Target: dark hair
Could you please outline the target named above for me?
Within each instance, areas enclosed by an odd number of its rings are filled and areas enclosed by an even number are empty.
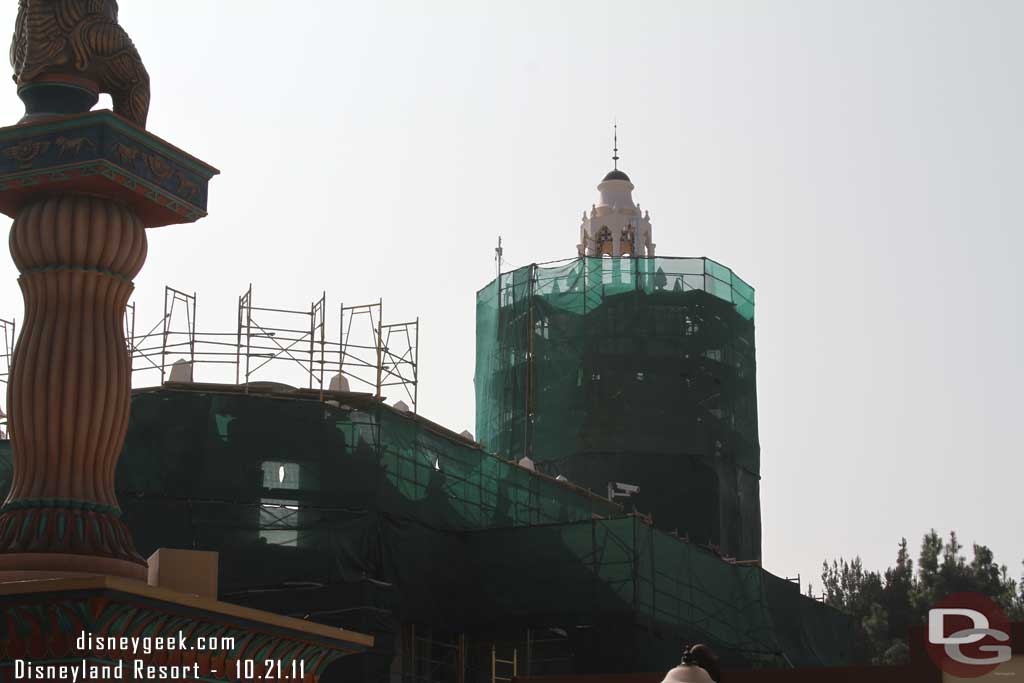
[[[709,646],[698,644],[690,648],[688,652],[688,657],[692,663],[702,668],[708,673],[712,680],[718,683],[721,678],[721,672],[718,658]]]

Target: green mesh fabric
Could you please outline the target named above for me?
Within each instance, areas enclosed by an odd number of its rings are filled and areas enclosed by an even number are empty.
[[[724,553],[743,559],[760,559],[759,458],[756,400],[753,289],[724,266],[705,258],[587,258],[542,266],[530,265],[502,275],[477,294],[476,436],[487,449],[516,458],[528,455],[548,474],[562,474],[581,486],[605,493],[609,482],[637,484],[641,492],[628,502],[654,517],[656,525],[721,548]]]
[[[118,474],[117,487],[131,498],[164,497],[225,500],[251,506],[265,500],[295,501],[286,505],[361,511],[372,510],[415,519],[428,526],[454,531],[584,520],[617,512],[619,508],[596,496],[579,495],[566,486],[490,455],[470,442],[432,428],[431,424],[373,401],[362,401],[360,407],[331,405],[312,400],[211,392],[157,390],[135,392],[132,404],[132,417]],[[258,531],[255,519],[249,525],[254,536]]]
[[[472,651],[484,653],[467,664],[471,681],[488,679],[490,642],[514,643],[529,629],[556,629],[564,635],[572,671],[657,671],[676,663],[681,642],[709,642],[731,666],[839,665],[850,662],[851,623],[846,616],[800,595],[794,585],[756,568],[729,563],[714,553],[622,513],[619,506],[507,462],[433,424],[362,397],[337,397],[329,404],[310,397],[255,395],[199,387],[189,390],[162,389],[134,391],[128,436],[117,470],[117,494],[139,551],[146,557],[160,546],[219,551],[220,599],[374,634],[378,641],[362,672],[365,680],[389,680],[400,624],[413,623],[466,635]],[[0,442],[0,493],[7,493],[11,475],[9,442]]]
[[[648,629],[674,635],[668,640],[712,643],[729,661],[772,665],[818,666],[848,661],[852,658],[853,624],[845,615],[801,595],[796,585],[754,567],[726,563],[712,552],[653,528],[634,516],[540,527],[507,529],[471,534],[485,602],[496,614],[521,614],[550,623],[587,623],[616,614],[646,625]],[[526,557],[515,557],[507,548],[530,548]],[[648,669],[642,669],[643,661],[632,662],[633,670],[657,670],[648,659]]]

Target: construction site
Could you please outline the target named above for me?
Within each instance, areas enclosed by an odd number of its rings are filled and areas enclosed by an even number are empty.
[[[219,599],[375,636],[369,653],[340,659],[321,680],[501,681],[530,676],[664,670],[677,661],[683,643],[705,642],[717,649],[725,665],[739,669],[841,665],[853,659],[853,626],[845,615],[801,594],[799,583],[760,568],[759,466],[754,373],[753,289],[711,259],[585,257],[503,272],[477,294],[476,435],[458,434],[418,415],[418,321],[384,322],[382,302],[329,309],[325,294],[303,307],[257,306],[251,285],[239,296],[235,329],[197,330],[197,296],[167,286],[163,313],[153,325],[140,325],[130,304],[124,320],[134,377],[128,433],[117,469],[116,491],[126,521],[143,556],[161,547],[219,552]],[[2,444],[0,490],[6,491],[11,474],[9,441]],[[204,383],[201,376],[233,374],[235,382]],[[284,374],[305,379],[304,386],[273,381]],[[4,322],[4,341],[14,336],[14,322]]]
[[[116,0],[12,2],[11,82],[22,105],[0,127],[0,213],[11,220],[8,244],[18,288],[0,307],[0,683],[24,680],[351,683],[905,683],[1014,675],[1024,630],[985,595],[946,591],[963,585],[1017,601],[1016,586],[986,546],[975,545],[970,572],[954,533],[947,544],[932,530],[915,565],[903,540],[896,569],[864,573],[860,557],[824,565],[825,604],[799,576],[768,572],[763,557],[802,562],[825,539],[914,515],[863,503],[879,477],[820,486],[785,467],[811,451],[830,467],[865,455],[912,464],[918,500],[950,507],[939,519],[994,520],[993,511],[920,475],[913,447],[958,477],[989,470],[985,488],[960,487],[986,499],[997,469],[967,466],[946,433],[929,442],[854,374],[889,381],[907,368],[907,390],[944,372],[887,346],[820,344],[831,356],[795,352],[797,372],[781,365],[783,338],[823,329],[805,264],[854,263],[828,308],[865,338],[856,314],[871,310],[873,323],[908,320],[905,305],[856,309],[889,296],[892,271],[937,286],[964,248],[924,255],[905,216],[927,216],[929,244],[963,236],[961,206],[1001,207],[998,195],[977,203],[961,173],[947,178],[959,204],[936,205],[947,168],[992,169],[961,110],[1013,111],[1003,100],[985,109],[986,85],[1009,60],[999,52],[988,68],[956,51],[975,22],[929,15],[929,43],[908,36],[906,16],[885,17],[735,8],[573,8],[316,6],[231,10],[221,4],[134,3],[137,44],[121,24]],[[623,168],[613,123],[611,163],[574,227],[554,186],[590,157],[590,133],[612,106],[658,134],[641,135],[636,165],[657,172],[651,195],[675,203],[663,250]],[[817,361],[857,360],[828,390],[863,401],[856,414],[826,400],[822,412],[761,413],[774,430],[762,457],[758,402],[757,316],[778,325],[759,341],[789,394],[764,375],[762,407],[807,400]],[[146,127],[153,123],[229,168],[220,222],[188,229],[209,214],[211,182],[222,171]],[[775,308],[756,302],[754,284],[787,254],[802,267],[772,281]],[[856,252],[875,235],[893,242],[890,262]],[[932,90],[940,117],[898,116]],[[843,452],[826,437],[860,430],[872,437]],[[927,330],[922,308],[905,348],[920,354]],[[953,106],[962,65],[971,85],[967,108]],[[150,75],[136,45],[149,46],[167,80]],[[683,251],[717,251],[723,259],[665,254],[687,237]],[[771,506],[763,517],[782,534],[762,535],[762,483]],[[135,289],[152,248],[154,279]],[[526,254],[506,264],[502,236]],[[441,405],[456,426],[423,415]],[[482,264],[495,237],[494,270]],[[971,620],[947,633],[946,617]]]
[[[216,599],[373,637],[364,653],[340,658],[322,672],[322,681],[486,682],[546,676],[664,671],[677,663],[684,645],[702,642],[715,649],[727,670],[785,669],[845,665],[856,659],[854,625],[847,616],[801,593],[800,578],[777,577],[761,568],[760,455],[758,440],[753,287],[712,259],[655,256],[649,216],[632,202],[630,178],[616,167],[599,185],[600,201],[583,215],[577,258],[504,270],[499,241],[496,277],[476,293],[476,433],[457,433],[419,415],[419,320],[388,321],[383,302],[330,305],[325,292],[294,308],[257,297],[251,284],[238,296],[236,320],[198,328],[198,294],[166,286],[162,314],[125,307],[123,330],[131,366],[130,418],[114,481],[121,517],[143,558],[162,548],[216,552]],[[0,320],[0,381],[10,379],[15,320]],[[0,441],[0,492],[7,493],[13,473],[10,441]],[[6,525],[0,543],[19,545],[26,526]]]

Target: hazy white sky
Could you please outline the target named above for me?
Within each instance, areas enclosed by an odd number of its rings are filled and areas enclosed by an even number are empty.
[[[160,319],[164,284],[199,292],[199,328],[234,331],[236,298],[252,281],[258,304],[303,307],[326,290],[334,337],[337,304],[384,299],[387,319],[422,318],[420,413],[456,430],[473,429],[474,295],[493,276],[493,248],[500,233],[509,267],[575,255],[579,215],[594,202],[596,184],[610,167],[610,123],[620,121],[621,166],[638,186],[634,196],[651,214],[659,255],[715,257],[755,287],[765,565],[776,574],[818,578],[822,558],[860,553],[871,568],[888,566],[903,535],[916,547],[929,527],[989,546],[1019,576],[1024,550],[1019,499],[1024,469],[1019,431],[1022,321],[1018,260],[1022,253],[1022,93],[1024,3],[991,1],[617,2],[382,2],[223,0],[121,0],[121,18],[140,50],[154,81],[149,130],[222,169],[211,188],[210,217],[196,224],[150,231],[150,258],[136,284],[139,328]],[[23,317],[13,264],[0,262],[0,315]],[[22,110],[12,85],[0,102],[0,120],[16,122]],[[0,7],[0,26],[13,27],[16,2]],[[217,373],[199,369],[197,379],[217,380]]]

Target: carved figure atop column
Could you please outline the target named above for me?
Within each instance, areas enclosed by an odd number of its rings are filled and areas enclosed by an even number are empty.
[[[20,0],[10,56],[19,93],[26,105],[26,119],[88,110],[96,103],[99,93],[111,94],[115,112],[141,128],[145,128],[150,104],[150,88],[149,77],[138,52],[129,36],[118,23],[118,5],[116,0]]]

